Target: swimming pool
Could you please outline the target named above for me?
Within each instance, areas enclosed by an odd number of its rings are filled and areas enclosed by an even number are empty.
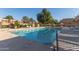
[[[24,38],[27,40],[35,41],[43,44],[51,45],[56,39],[56,29],[42,28],[44,29],[40,29],[30,30],[20,30],[13,33]]]

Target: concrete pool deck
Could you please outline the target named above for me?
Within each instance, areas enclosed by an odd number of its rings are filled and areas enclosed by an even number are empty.
[[[73,28],[73,30],[69,28],[68,30],[66,29],[64,29],[62,33],[61,31],[59,34],[59,47],[63,49],[63,51],[79,51],[79,30],[78,32],[79,29],[77,29]],[[75,30],[75,31],[74,32],[74,30]],[[76,30],[77,30],[77,31],[76,32]]]
[[[0,29],[0,41],[5,40],[10,38],[17,37],[17,35],[12,34],[9,32],[5,30]]]

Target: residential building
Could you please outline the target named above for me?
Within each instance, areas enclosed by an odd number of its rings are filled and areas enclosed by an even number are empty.
[[[8,19],[6,19],[0,18],[0,27],[4,26],[11,27],[13,27],[10,25],[14,24],[15,20],[11,19],[9,22]]]
[[[71,27],[79,27],[79,15],[74,18],[66,18],[61,20],[60,22],[60,26]]]

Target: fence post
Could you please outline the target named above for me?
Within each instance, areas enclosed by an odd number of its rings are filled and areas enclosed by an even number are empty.
[[[58,51],[59,50],[58,43],[58,31],[56,29],[56,50]]]

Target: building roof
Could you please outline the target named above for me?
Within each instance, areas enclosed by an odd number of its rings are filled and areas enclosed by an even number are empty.
[[[79,15],[75,17],[75,20],[79,20]]]
[[[64,19],[63,19],[59,22],[69,22],[75,20],[74,18],[66,18]]]

